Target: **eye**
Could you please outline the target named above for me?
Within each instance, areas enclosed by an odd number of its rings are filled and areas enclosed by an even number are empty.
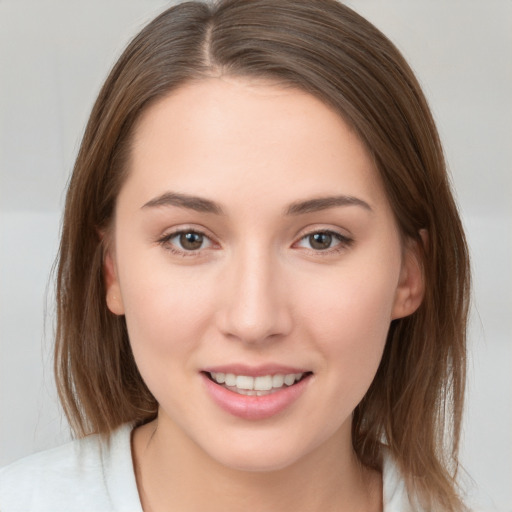
[[[211,240],[207,236],[200,232],[192,230],[183,230],[181,231],[175,232],[165,236],[159,242],[167,248],[174,252],[181,253],[192,252],[197,251],[211,247],[213,245]]]
[[[309,234],[300,239],[297,246],[316,251],[321,251],[340,250],[351,245],[353,240],[337,232],[325,230],[327,231],[317,231]]]

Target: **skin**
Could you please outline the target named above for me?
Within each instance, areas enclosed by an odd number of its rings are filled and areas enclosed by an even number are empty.
[[[269,83],[222,77],[187,84],[148,109],[142,116],[135,131],[128,176],[120,192],[105,265],[108,309],[125,317],[138,369],[160,405],[157,421],[134,430],[133,449],[136,476],[144,510],[210,510],[377,511],[382,507],[381,475],[360,466],[351,446],[351,414],[370,386],[381,358],[391,320],[411,314],[421,302],[423,291],[421,268],[414,245],[403,243],[377,171],[363,144],[338,115],[309,94]],[[253,365],[274,363],[306,369],[312,372],[304,392],[285,410],[265,420],[245,420],[223,411],[206,392],[201,371],[206,367],[235,363]],[[186,194],[213,201],[223,213],[205,212],[156,200],[166,193]],[[348,196],[366,203],[340,205],[294,214],[285,213],[297,202],[334,196]],[[204,233],[201,247],[193,252],[180,245],[179,231]],[[334,232],[325,250],[313,244],[310,234]]]

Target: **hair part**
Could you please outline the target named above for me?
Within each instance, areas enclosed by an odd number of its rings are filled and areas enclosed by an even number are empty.
[[[55,367],[59,396],[75,434],[108,433],[124,422],[146,423],[157,416],[158,405],[139,374],[131,350],[124,317],[115,316],[107,309],[103,265],[117,197],[126,176],[133,133],[139,118],[152,104],[184,84],[218,75],[262,79],[309,92],[338,112],[364,142],[380,174],[403,238],[415,240],[421,248],[426,290],[423,302],[415,314],[392,322],[381,364],[368,392],[354,412],[352,432],[354,450],[363,464],[378,469],[385,444],[404,474],[409,491],[431,510],[462,511],[456,481],[466,365],[466,333],[470,280],[468,252],[461,223],[451,191],[437,130],[417,79],[395,46],[368,21],[335,0],[227,0],[209,4],[188,1],[166,10],[141,31],[128,46],[109,75],[94,106],[81,145],[67,193],[57,271],[57,317]],[[421,230],[429,235],[422,241]]]

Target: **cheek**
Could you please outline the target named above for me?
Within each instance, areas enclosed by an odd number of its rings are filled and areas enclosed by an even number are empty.
[[[380,362],[391,320],[391,314],[394,302],[398,272],[395,266],[373,272],[356,272],[354,268],[349,272],[342,272],[324,286],[311,287],[312,292],[301,295],[301,315],[309,332],[310,338],[315,339],[319,350],[324,353],[325,365],[337,366],[338,378],[353,382],[365,383],[369,386]]]
[[[160,280],[148,280],[133,288],[122,290],[127,300],[125,311],[128,332],[133,355],[142,378],[160,405],[178,422],[180,417],[187,417],[188,411],[187,404],[176,391],[187,389],[191,377],[197,373],[195,356],[205,336],[205,325],[207,325],[208,308],[207,299],[201,296],[202,289],[180,280],[177,275],[175,280],[164,278],[162,274]]]
[[[206,324],[214,299],[204,292],[209,288],[193,273],[186,270],[176,271],[164,261],[135,264],[127,261],[125,266],[121,268],[121,288],[128,331],[135,358],[142,372],[145,366],[156,365],[166,359],[166,364],[181,361],[181,365],[185,364],[187,354],[193,350],[202,338],[202,330]],[[123,279],[123,269],[125,275],[129,279]]]

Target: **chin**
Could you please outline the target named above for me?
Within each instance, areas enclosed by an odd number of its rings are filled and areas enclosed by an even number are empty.
[[[291,455],[271,453],[271,449],[266,450],[265,449],[254,450],[254,453],[235,453],[230,456],[225,453],[221,460],[217,459],[217,461],[227,468],[237,471],[259,473],[269,473],[287,469],[297,463],[301,458],[299,454]]]
[[[272,438],[256,436],[244,436],[240,439],[227,438],[230,443],[219,443],[211,450],[206,449],[210,457],[223,466],[232,470],[259,473],[275,472],[290,468],[298,464],[314,451],[316,446],[322,444],[321,440],[316,442],[307,442],[306,436],[299,436],[294,439],[289,434],[276,435]]]

